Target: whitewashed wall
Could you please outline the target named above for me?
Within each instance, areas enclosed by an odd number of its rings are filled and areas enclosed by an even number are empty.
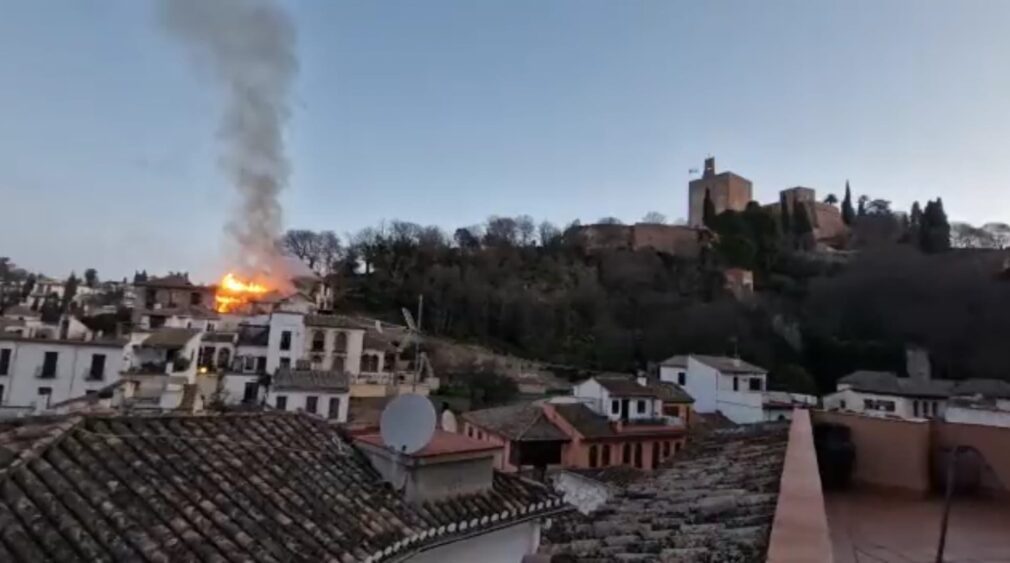
[[[45,398],[39,396],[38,391],[41,386],[53,389],[49,400],[50,404],[81,396],[90,390],[96,390],[119,380],[124,364],[124,348],[84,343],[71,344],[51,342],[0,341],[0,348],[12,349],[9,375],[0,376],[0,383],[4,388],[1,404],[8,406],[28,406],[34,404],[45,404]],[[37,371],[43,364],[45,353],[51,351],[57,353],[56,376],[51,379],[37,378]],[[103,380],[87,381],[93,354],[102,354],[106,356]]]
[[[292,391],[271,389],[267,398],[267,404],[272,407],[277,406],[277,396],[287,396],[287,402],[285,410],[294,412],[305,409],[307,398],[313,396],[318,398],[316,415],[330,419],[330,399],[335,398],[339,399],[338,411],[335,420],[342,423],[347,422],[350,393],[338,393],[315,391]]]
[[[535,553],[540,544],[540,525],[538,521],[531,521],[522,523],[490,533],[480,535],[438,547],[418,554],[406,560],[413,563],[520,563],[525,555]]]

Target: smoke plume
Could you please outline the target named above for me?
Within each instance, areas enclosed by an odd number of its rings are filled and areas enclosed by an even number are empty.
[[[169,32],[186,46],[199,69],[209,71],[222,92],[221,115],[218,132],[222,147],[220,162],[237,190],[240,204],[225,230],[239,247],[239,266],[259,274],[276,274],[283,264],[276,246],[282,229],[282,210],[279,200],[280,193],[287,185],[290,172],[285,150],[283,130],[290,114],[289,95],[298,66],[295,53],[295,29],[291,20],[275,0],[161,0],[162,23]]]

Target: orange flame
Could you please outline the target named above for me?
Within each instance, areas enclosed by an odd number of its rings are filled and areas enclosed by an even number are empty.
[[[270,291],[266,285],[250,280],[243,280],[232,273],[228,273],[222,279],[217,288],[215,299],[217,311],[223,313],[230,312],[243,305],[247,304]]]

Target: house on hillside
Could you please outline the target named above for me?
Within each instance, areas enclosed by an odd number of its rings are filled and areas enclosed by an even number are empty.
[[[823,397],[824,409],[914,419],[932,419],[965,422],[971,421],[982,423],[987,420],[998,421],[1004,418],[1001,407],[1010,400],[1010,383],[998,380],[972,379],[959,381],[930,378],[927,372],[920,372],[917,376],[901,377],[892,372],[860,370],[838,379],[836,391]]]
[[[809,407],[816,404],[817,397],[798,394],[768,391],[766,370],[737,358],[691,354],[671,357],[660,364],[660,381],[678,384],[694,398],[694,411],[705,414],[718,412],[737,424],[748,424],[766,421],[790,419],[795,407]]]
[[[467,412],[462,415],[463,424],[460,432],[470,438],[496,445],[501,448],[494,461],[495,469],[507,472],[516,472],[526,468],[544,469],[561,466],[565,446],[571,440],[545,413],[542,403],[523,403],[514,405]]]
[[[299,411],[341,423],[347,422],[350,397],[347,373],[336,371],[302,370],[297,369],[289,370],[281,370],[273,377],[266,395],[266,404],[280,411]],[[259,389],[251,386],[257,384],[249,384],[247,394],[255,396],[259,394]]]

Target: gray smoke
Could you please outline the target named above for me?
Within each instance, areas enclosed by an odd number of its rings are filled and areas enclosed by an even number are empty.
[[[260,273],[275,271],[282,265],[276,245],[282,230],[282,210],[278,197],[288,182],[290,171],[285,151],[283,130],[290,114],[289,95],[298,66],[295,53],[295,28],[290,18],[274,0],[160,0],[162,21],[167,30],[188,48],[198,68],[209,71],[222,92],[222,113],[218,131],[223,147],[220,162],[238,190],[240,204],[226,229],[237,244],[240,253],[238,266]]]

